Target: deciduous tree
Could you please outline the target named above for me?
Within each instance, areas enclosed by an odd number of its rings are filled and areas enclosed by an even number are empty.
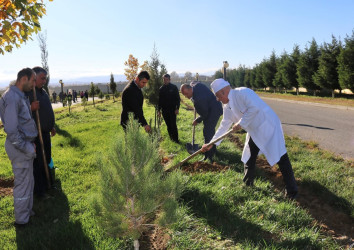
[[[124,69],[125,71],[125,73],[124,73],[126,77],[128,82],[131,82],[135,78],[138,73],[139,65],[138,59],[136,58],[131,54],[130,53],[128,60],[124,62],[124,65],[128,67]]]
[[[3,54],[6,52],[11,52],[14,46],[19,48],[21,44],[31,39],[32,34],[35,33],[37,34],[41,28],[39,21],[46,13],[46,7],[42,0],[0,0],[0,23],[1,21],[0,30],[0,53]]]

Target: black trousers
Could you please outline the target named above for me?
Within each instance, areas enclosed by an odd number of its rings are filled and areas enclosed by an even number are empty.
[[[178,130],[176,122],[176,117],[175,110],[162,110],[162,115],[167,126],[168,133],[171,139],[172,140],[178,143],[179,142],[178,137]]]
[[[287,194],[290,197],[295,197],[298,191],[298,189],[292,168],[292,166],[287,153],[285,153],[280,159],[278,163],[277,163],[282,174],[285,185],[286,186]],[[258,153],[260,151],[256,144],[253,141],[250,137],[249,144],[251,154],[250,158],[244,166],[244,176],[243,180],[245,184],[250,186],[253,185],[254,180],[255,176],[255,165]]]
[[[46,191],[48,186],[47,183],[46,175],[44,167],[42,151],[42,148],[40,142],[39,137],[38,135],[35,141],[36,147],[36,153],[37,157],[34,159],[33,166],[33,172],[35,184],[34,185],[34,194],[39,195],[44,195],[45,191]],[[44,148],[46,156],[47,164],[49,164],[51,159],[51,140],[50,133],[48,132],[42,132],[42,133]],[[54,180],[50,175],[51,185],[53,185]],[[51,174],[47,165],[46,167],[48,168],[49,174]]]

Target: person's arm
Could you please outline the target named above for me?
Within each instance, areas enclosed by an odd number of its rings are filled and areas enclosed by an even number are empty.
[[[195,120],[198,124],[199,123],[206,119],[207,119],[208,115],[209,115],[208,108],[208,103],[206,99],[198,99],[200,100],[195,100],[194,104],[196,111],[199,115]]]
[[[231,110],[228,108],[224,108],[223,117],[223,118],[215,134],[211,140],[209,141],[212,141],[218,138],[228,131],[231,126],[233,123],[231,119],[232,113],[231,115]],[[207,146],[209,144],[204,144],[202,147],[202,152],[205,152],[211,149],[213,145]],[[218,142],[214,144],[218,146],[223,141],[221,140]]]
[[[31,154],[35,153],[35,151],[33,143],[24,140],[21,135],[18,129],[19,124],[18,123],[18,117],[19,109],[18,105],[15,100],[12,101],[7,103],[4,114],[4,129],[7,134],[7,138],[14,147],[26,154]]]

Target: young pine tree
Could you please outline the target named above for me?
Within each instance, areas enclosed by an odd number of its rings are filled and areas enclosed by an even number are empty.
[[[152,224],[166,225],[176,220],[177,199],[180,195],[182,191],[182,181],[181,174],[176,172],[165,175],[163,169],[160,164],[160,158],[158,152],[158,140],[145,133],[139,126],[138,122],[134,120],[131,115],[126,130],[125,138],[120,138],[116,140],[112,149],[107,158],[100,160],[101,172],[101,187],[100,194],[94,201],[94,207],[102,226],[108,233],[114,237],[128,236],[134,239],[134,245],[135,249],[139,249],[139,244],[138,240],[142,233],[146,228]]]

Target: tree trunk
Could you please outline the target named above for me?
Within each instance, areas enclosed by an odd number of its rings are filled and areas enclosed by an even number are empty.
[[[336,91],[332,90],[332,98],[335,98],[335,92]]]
[[[296,91],[297,95],[299,95],[299,88],[297,86]]]

